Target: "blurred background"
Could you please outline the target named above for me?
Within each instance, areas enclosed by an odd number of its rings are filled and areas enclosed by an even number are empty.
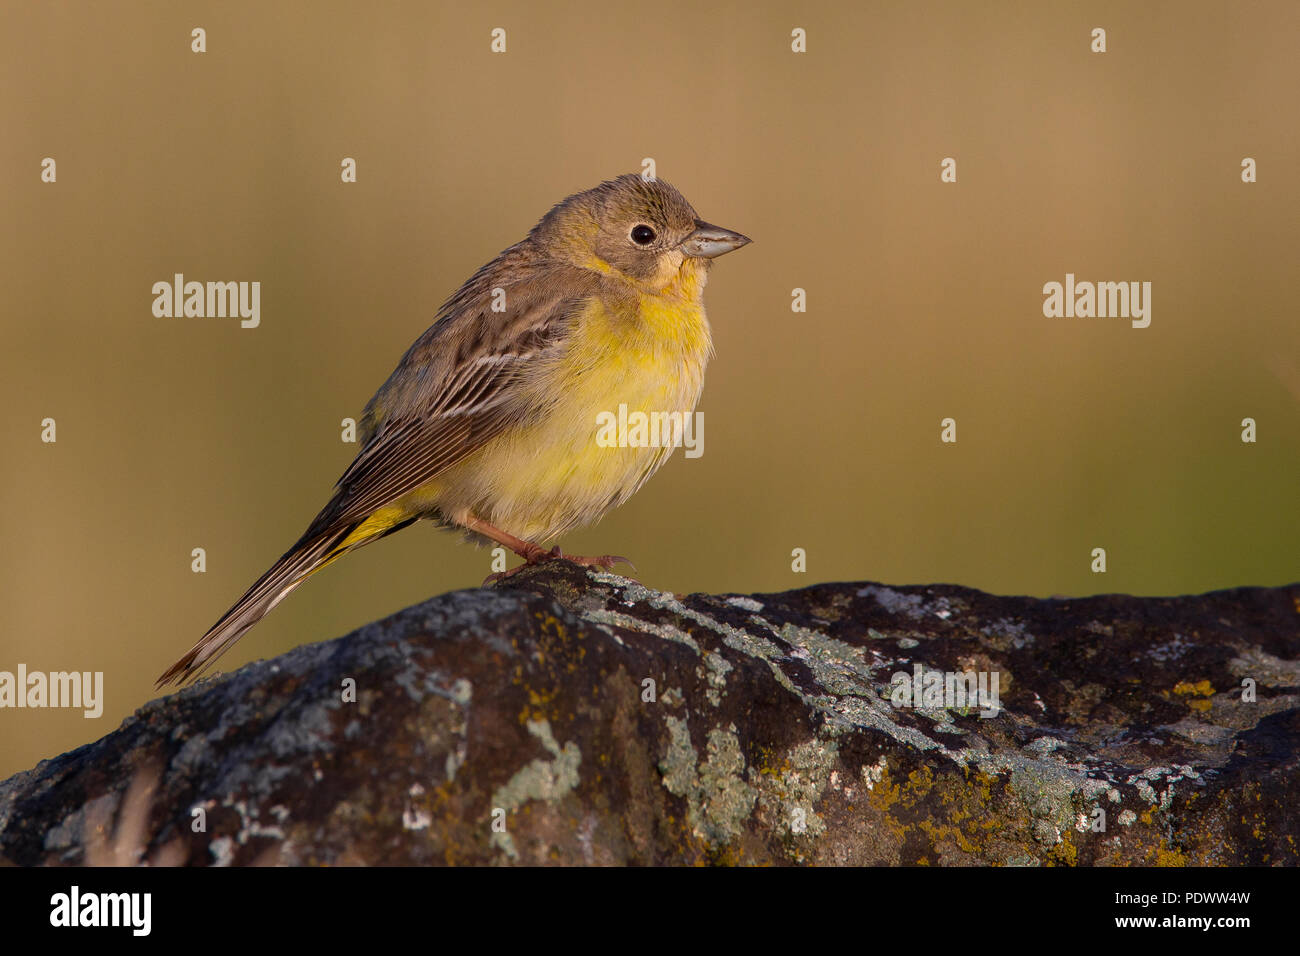
[[[451,291],[564,197],[652,160],[706,219],[747,233],[755,244],[716,263],[706,297],[717,348],[704,393],[704,456],[673,459],[627,506],[561,543],[567,552],[629,554],[645,584],[672,591],[778,591],[833,580],[960,584],[1011,595],[1176,594],[1300,579],[1300,330],[1298,319],[1300,4],[1268,3],[587,3],[49,3],[6,1],[0,8],[0,278],[4,283],[0,502],[0,669],[104,671],[107,697],[101,720],[66,711],[0,710],[0,777],[105,734],[154,694],[153,682],[305,528],[358,448],[339,437]],[[330,567],[294,594],[220,662],[224,669],[336,635],[441,592],[480,584],[492,557],[422,523]],[[193,280],[261,282],[261,327],[242,330],[237,319],[154,318],[152,285],[180,273]],[[1152,323],[1043,317],[1043,285],[1070,272],[1080,280],[1152,282]],[[957,420],[957,444],[939,442],[941,419]],[[939,182],[944,157],[957,159],[957,184]],[[1108,573],[1090,571],[1092,548],[1107,549]],[[1241,182],[1242,158],[1258,161],[1258,183]],[[1258,443],[1240,441],[1242,418],[1257,420]],[[356,158],[358,182],[340,183],[343,158]],[[1107,53],[1089,51],[1094,27],[1107,30]],[[39,181],[44,157],[57,160],[57,183]],[[793,28],[807,30],[807,53],[791,52]],[[207,53],[190,52],[194,27],[206,30]],[[44,418],[57,420],[57,443],[40,441]],[[494,27],[506,29],[506,53],[490,52]],[[806,289],[807,313],[790,311],[794,288]],[[206,573],[190,570],[196,547],[207,550]],[[792,571],[793,549],[806,549],[806,573]]]

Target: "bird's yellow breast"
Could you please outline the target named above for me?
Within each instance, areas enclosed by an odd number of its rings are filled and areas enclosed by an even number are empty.
[[[594,297],[579,313],[564,347],[528,374],[528,385],[547,408],[535,423],[505,432],[443,474],[429,490],[439,511],[455,520],[469,513],[517,536],[539,543],[591,522],[627,498],[672,454],[673,447],[627,445],[608,447],[610,418],[627,420],[637,412],[692,414],[701,392],[713,343],[701,299],[703,277],[683,268],[680,281],[613,301]]]

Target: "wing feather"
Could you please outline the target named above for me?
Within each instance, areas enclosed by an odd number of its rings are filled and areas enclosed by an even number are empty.
[[[339,480],[336,495],[314,522],[312,530],[318,531],[356,521],[426,484],[514,424],[526,423],[545,411],[533,391],[522,387],[534,362],[563,346],[564,335],[594,289],[589,273],[569,267],[530,268],[509,259],[509,251],[479,273],[445,304],[433,326],[414,344],[365,410],[369,436],[358,455]],[[491,312],[492,288],[506,289],[507,312]],[[507,283],[504,276],[521,272],[523,277]]]

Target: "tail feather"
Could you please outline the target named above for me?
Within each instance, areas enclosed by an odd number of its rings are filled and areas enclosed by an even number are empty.
[[[246,591],[242,597],[224,614],[190,650],[161,675],[156,684],[158,688],[170,682],[186,683],[229,648],[290,592],[328,561],[330,554],[349,533],[346,528],[340,533],[300,541],[284,555]]]
[[[347,552],[393,532],[415,520],[398,513],[396,509],[382,509],[368,519],[328,531],[310,530],[244,593],[242,597],[225,613],[191,649],[157,679],[156,688],[172,682],[183,683],[190,681],[232,646],[286,596],[309,577]]]

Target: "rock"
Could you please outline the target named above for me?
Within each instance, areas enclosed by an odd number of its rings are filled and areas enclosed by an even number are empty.
[[[612,575],[555,562],[527,569],[497,587],[440,596],[336,640],[310,645],[149,703],[108,736],[0,783],[0,856],[13,863],[392,864],[1040,864],[1111,865],[1297,864],[1300,823],[1293,802],[1300,776],[1300,586],[1239,589],[1181,598],[1098,597],[1048,600],[994,596],[964,588],[829,584],[773,595],[676,597]],[[983,673],[990,698],[922,708],[895,706],[894,674],[914,675],[928,671]],[[207,829],[191,832],[199,809]]]

